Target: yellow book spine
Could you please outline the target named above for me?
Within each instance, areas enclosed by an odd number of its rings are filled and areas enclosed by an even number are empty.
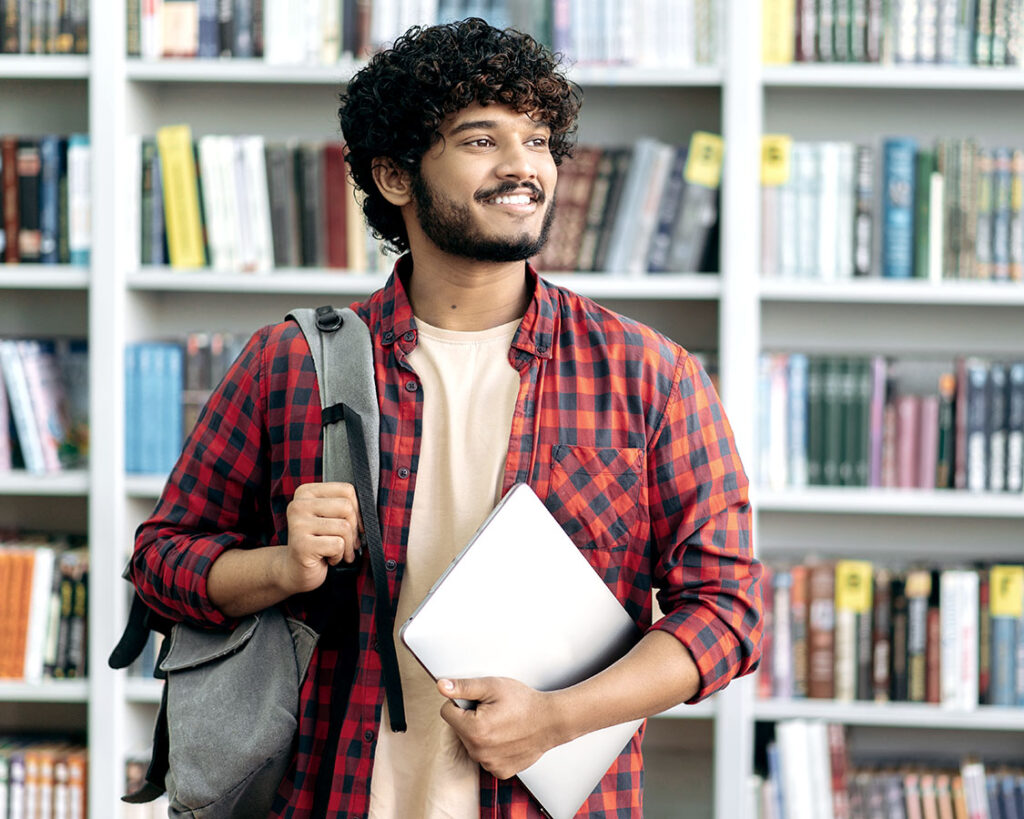
[[[171,266],[177,268],[190,268],[203,267],[206,262],[199,202],[198,183],[190,128],[186,124],[160,128],[157,133],[157,144],[161,168],[168,251]]]
[[[795,0],[763,0],[762,11],[762,60],[764,65],[781,65],[793,63],[795,58]]]

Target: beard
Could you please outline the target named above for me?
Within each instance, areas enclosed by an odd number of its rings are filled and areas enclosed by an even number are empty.
[[[470,208],[446,197],[433,188],[418,173],[413,176],[411,187],[417,218],[424,233],[438,248],[449,254],[483,262],[509,262],[525,260],[538,254],[547,242],[555,212],[555,202],[553,198],[546,212],[538,235],[534,236],[525,231],[513,236],[487,236],[473,223]],[[507,183],[476,197],[478,201],[523,189],[521,184]],[[535,188],[538,205],[545,203],[544,193]]]

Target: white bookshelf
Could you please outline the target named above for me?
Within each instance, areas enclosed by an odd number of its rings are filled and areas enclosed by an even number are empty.
[[[755,700],[754,718],[761,721],[775,721],[793,719],[815,719],[855,726],[871,726],[885,728],[916,728],[1003,732],[1024,732],[1024,709],[982,706],[969,710],[956,710],[931,704],[912,703],[837,702],[825,700],[770,700]]]
[[[105,662],[125,623],[127,586],[119,577],[136,526],[149,512],[165,478],[124,474],[124,375],[120,362],[125,343],[152,335],[193,330],[192,321],[208,322],[208,329],[253,329],[299,303],[348,302],[381,286],[384,275],[286,269],[265,276],[135,267],[121,231],[127,223],[123,154],[133,134],[152,134],[161,125],[189,121],[197,133],[248,133],[337,139],[336,90],[356,66],[268,66],[256,61],[146,61],[124,57],[124,4],[91,0],[94,53],[89,57],[0,57],[0,131],[89,131],[94,151],[92,269],[0,265],[0,332],[42,332],[57,314],[89,335],[92,367],[92,460],[89,471],[52,475],[0,474],[0,510],[14,515],[24,506],[43,519],[56,498],[87,526],[91,545],[90,680],[40,685],[0,683],[0,704],[85,704],[90,736],[90,816],[110,816],[121,792],[125,754],[147,746],[160,684],[111,672]],[[683,141],[693,129],[719,130],[727,141],[722,197],[722,264],[720,275],[676,274],[638,278],[601,274],[556,273],[544,276],[662,328],[690,349],[717,349],[723,398],[748,470],[755,466],[757,358],[762,350],[956,354],[962,351],[1024,354],[1024,287],[965,282],[792,282],[759,280],[759,141],[761,133],[791,133],[796,139],[872,139],[902,133],[928,138],[973,134],[1018,143],[1024,71],[833,66],[760,66],[760,2],[723,0],[722,66],[680,70],[578,66],[570,74],[586,91],[579,141],[621,145],[644,133],[669,141]],[[825,489],[774,491],[754,490],[756,544],[762,557],[806,554],[812,543],[851,557],[870,538],[878,543],[870,553],[925,560],[935,542],[943,556],[966,558],[1018,552],[1024,498],[953,493]],[[708,815],[728,819],[744,815],[744,778],[752,768],[755,723],[805,716],[870,727],[896,736],[921,725],[996,733],[1024,732],[1024,709],[979,709],[964,713],[904,704],[757,701],[748,677],[698,706],[679,706],[658,719],[661,735],[685,737],[706,721],[714,760]]]
[[[89,79],[90,70],[89,57],[82,55],[0,55],[0,78],[9,79],[55,80],[72,79]]]

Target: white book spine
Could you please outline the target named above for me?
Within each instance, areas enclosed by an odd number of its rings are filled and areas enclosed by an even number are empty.
[[[264,138],[260,135],[252,135],[242,138],[242,143],[246,172],[248,178],[247,189],[249,196],[249,218],[251,222],[255,265],[255,271],[264,273],[270,272],[274,266],[271,217],[266,172]]]
[[[836,260],[836,277],[841,280],[853,278],[854,265],[853,261],[854,245],[853,233],[856,214],[855,197],[855,175],[856,153],[853,143],[837,143],[838,157],[836,244],[835,254]]]
[[[817,278],[826,281],[835,281],[838,277],[837,253],[838,223],[840,216],[839,202],[840,160],[838,144],[834,142],[826,142],[819,145],[819,162],[818,177],[820,189],[817,212],[818,228]]]
[[[51,547],[34,547],[34,555],[31,585],[29,617],[24,663],[24,677],[27,682],[38,682],[42,679],[44,650],[45,646],[49,611],[49,599],[53,581],[54,559],[54,551]]]
[[[338,61],[340,55],[341,37],[341,7],[337,0],[321,0],[321,23],[322,39],[319,59],[320,65],[332,65]]]
[[[0,369],[5,381],[12,416],[26,470],[38,474],[45,472],[45,462],[35,423],[30,393],[16,342],[12,340],[0,340]]]
[[[955,570],[943,570],[940,576],[940,702],[945,707],[954,708],[958,706],[960,673],[959,664],[961,658],[959,620],[961,618],[959,584],[955,576]]]
[[[788,457],[789,453],[788,433],[789,410],[788,359],[785,354],[772,355],[770,370],[770,391],[771,401],[770,414],[771,420],[769,454],[769,486],[774,489],[784,489],[788,484]]]
[[[221,176],[220,187],[224,197],[225,206],[223,212],[227,220],[226,229],[227,241],[230,245],[232,268],[236,271],[243,270],[243,253],[241,201],[239,195],[235,177],[235,159],[234,138],[230,136],[217,136],[218,156],[217,164]]]
[[[959,623],[960,635],[958,640],[961,656],[958,666],[960,671],[959,690],[959,707],[965,710],[973,710],[978,706],[979,692],[978,680],[979,668],[979,590],[980,582],[978,572],[971,570],[962,570],[958,575],[961,616]]]
[[[216,136],[207,135],[198,139],[198,161],[200,174],[202,178],[202,190],[203,208],[205,216],[211,268],[216,272],[228,272],[231,268],[229,262],[230,255],[225,249],[225,237],[220,190],[220,173],[216,166]]]

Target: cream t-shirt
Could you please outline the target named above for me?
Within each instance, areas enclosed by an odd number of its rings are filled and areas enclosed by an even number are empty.
[[[432,679],[398,640],[397,632],[456,554],[461,550],[500,498],[512,419],[520,384],[519,374],[509,363],[508,353],[520,320],[483,331],[461,332],[438,329],[417,319],[419,342],[407,360],[420,378],[423,394],[423,431],[411,517],[406,563],[395,619],[397,649],[408,727],[404,734],[391,732],[386,705],[375,753],[369,812],[371,819],[447,818],[466,819],[479,816],[478,765],[470,759],[454,731],[439,716],[444,701]]]

